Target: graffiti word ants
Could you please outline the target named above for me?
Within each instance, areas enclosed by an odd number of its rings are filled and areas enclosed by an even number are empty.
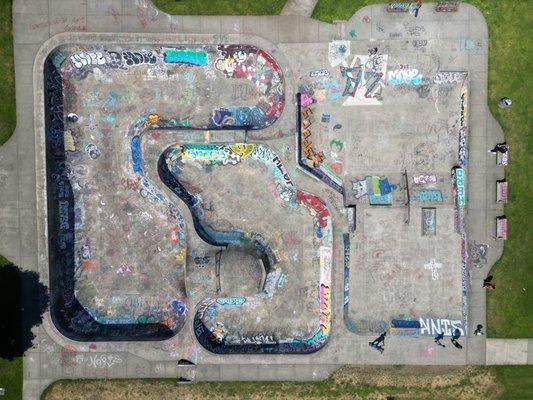
[[[460,320],[443,319],[435,318],[418,318],[421,326],[419,334],[423,335],[434,336],[443,332],[445,336],[452,336],[454,329],[459,329],[460,333],[464,336],[464,331],[462,325],[462,321]]]

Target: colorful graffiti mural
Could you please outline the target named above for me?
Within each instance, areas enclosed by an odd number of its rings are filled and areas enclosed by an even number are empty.
[[[162,48],[163,58],[165,63],[171,63],[184,64],[194,66],[206,66],[208,63],[208,57],[206,52],[202,50],[176,49],[172,48]]]
[[[391,184],[387,177],[371,176],[367,176],[365,179],[357,181],[352,181],[352,191],[356,199],[367,198],[371,205],[388,205],[392,204],[393,198],[393,191],[397,189],[398,185]]]
[[[298,164],[302,169],[325,183],[340,193],[345,193],[342,184],[342,179],[338,176],[329,168],[323,164],[324,160],[324,155],[323,151],[317,151],[313,143],[312,128],[314,118],[312,109],[310,105],[304,107],[301,102],[302,94],[297,94],[298,116],[298,143]]]
[[[331,327],[331,261],[332,231],[331,216],[324,202],[315,195],[296,189],[280,159],[269,147],[259,144],[207,145],[188,144],[171,146],[162,155],[159,162],[159,173],[162,180],[175,194],[187,204],[192,215],[196,231],[203,240],[211,244],[219,246],[230,244],[242,247],[252,247],[263,262],[266,276],[261,292],[254,296],[212,299],[208,298],[203,300],[195,315],[194,322],[195,335],[204,347],[215,353],[310,353],[318,350],[326,343]],[[316,260],[320,269],[318,287],[319,320],[316,332],[310,338],[284,337],[266,332],[255,333],[251,335],[229,328],[225,321],[225,306],[238,307],[241,313],[253,313],[267,299],[272,299],[281,277],[282,263],[274,256],[275,251],[268,242],[259,233],[238,231],[217,231],[205,224],[202,209],[203,200],[187,190],[180,180],[183,175],[180,167],[181,163],[192,163],[202,166],[212,166],[229,168],[249,160],[259,161],[265,165],[274,177],[279,196],[287,205],[289,209],[296,211],[302,208],[312,216],[314,221],[313,238],[317,252]]]
[[[264,100],[252,108],[242,107],[218,109],[214,111],[213,122],[218,126],[229,126],[244,127],[267,126],[274,122],[282,113],[284,106],[284,81],[281,68],[272,56],[263,50],[252,46],[244,45],[218,45],[220,56],[214,63],[215,68],[224,74],[225,78],[236,79],[245,79],[251,81],[259,92],[264,96]]]
[[[274,122],[281,115],[284,105],[284,81],[280,66],[267,52],[252,46],[187,45],[174,48],[145,48],[92,50],[71,46],[51,54],[45,66],[47,152],[48,184],[48,205],[50,218],[50,269],[52,292],[52,314],[55,324],[65,336],[77,340],[146,340],[152,338],[170,338],[182,328],[188,307],[175,283],[182,273],[186,257],[185,223],[178,209],[145,171],[143,143],[157,143],[163,129],[244,129],[248,130],[261,129]],[[90,205],[109,209],[105,200],[95,203],[93,194],[95,189],[86,182],[87,168],[81,163],[84,155],[105,170],[112,168],[109,158],[110,132],[117,123],[116,108],[130,94],[111,90],[101,100],[98,93],[89,92],[83,99],[75,97],[75,85],[92,75],[99,82],[109,82],[114,74],[135,74],[135,79],[168,81],[171,77],[182,90],[178,105],[189,106],[201,79],[208,83],[218,72],[220,80],[238,79],[253,83],[254,92],[236,107],[215,107],[202,115],[162,117],[154,108],[161,95],[161,89],[156,89],[154,107],[148,104],[145,110],[125,131],[126,156],[120,181],[117,185],[117,204],[123,204],[123,212],[129,216],[134,214],[146,227],[119,220],[114,213],[105,214],[113,229],[122,229],[125,238],[133,232],[141,233],[142,239],[153,245],[157,257],[169,257],[165,265],[172,265],[171,271],[162,271],[162,279],[155,283],[134,261],[116,256],[121,250],[95,244],[89,236],[91,227],[86,221],[86,209]],[[132,291],[132,295],[110,295],[113,286],[136,282],[144,292],[161,287],[161,292],[149,295]],[[139,212],[130,201],[132,193],[137,193],[139,199],[151,202],[154,207]],[[215,61],[230,58],[234,59],[235,73],[217,70]],[[101,111],[85,116],[70,112],[72,107],[79,103]],[[151,228],[155,217],[171,225],[168,236]],[[248,147],[235,145],[230,153],[245,158]],[[80,133],[83,128],[92,133],[86,138],[95,138],[89,144]],[[283,167],[274,163],[273,168],[283,179]],[[88,303],[83,305],[73,293],[81,294]],[[201,154],[201,149],[190,148],[191,153]],[[97,277],[101,278],[99,286],[94,283]],[[67,107],[63,108],[65,95]],[[83,290],[75,290],[78,284]],[[108,262],[115,257],[117,262]]]
[[[381,92],[384,84],[388,55],[372,54],[369,55],[355,55],[349,65],[344,59],[343,64],[340,68],[341,76],[346,79],[344,90],[342,96],[346,98],[343,104],[344,106],[365,105],[380,105],[382,98]]]

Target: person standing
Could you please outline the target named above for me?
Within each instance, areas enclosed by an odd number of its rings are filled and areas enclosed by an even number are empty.
[[[422,5],[422,1],[421,0],[417,0],[413,7],[413,12],[414,10],[415,19],[418,15],[418,13]]]
[[[494,290],[496,287],[497,286],[493,283],[492,282],[493,277],[494,276],[490,275],[488,277],[484,279],[483,284],[483,288],[490,290]]]
[[[483,330],[483,325],[479,324],[478,324],[473,334],[476,336],[482,335],[484,334],[482,328]]]

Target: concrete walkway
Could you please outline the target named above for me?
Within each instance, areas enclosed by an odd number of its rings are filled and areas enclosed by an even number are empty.
[[[254,35],[276,44],[325,42],[345,38],[355,41],[373,41],[394,38],[403,27],[398,15],[386,13],[383,5],[365,7],[343,24],[329,24],[309,19],[316,1],[289,1],[280,16],[254,17],[170,16],[159,11],[147,0],[14,0],[13,15],[16,82],[17,127],[13,136],[0,150],[0,253],[24,268],[36,271],[47,271],[47,257],[37,252],[37,242],[48,240],[39,232],[37,220],[43,223],[46,213],[38,207],[36,192],[36,130],[42,127],[43,121],[34,118],[34,100],[41,94],[33,91],[43,84],[38,65],[34,68],[35,57],[44,42],[60,32],[122,32],[135,41],[143,41],[151,33],[170,33],[194,39],[195,35],[203,34],[212,41],[227,42],[228,35],[236,34],[248,39]],[[416,364],[530,364],[533,359],[532,339],[504,340],[471,336],[473,327],[478,323],[485,325],[485,293],[480,283],[503,250],[503,243],[494,240],[495,216],[502,213],[502,207],[495,202],[495,181],[504,177],[503,168],[496,166],[494,157],[486,151],[504,138],[501,129],[488,110],[487,101],[488,33],[484,19],[476,8],[462,4],[460,13],[441,15],[423,9],[416,23],[432,34],[429,40],[461,37],[482,44],[480,49],[468,52],[468,67],[471,85],[470,114],[470,159],[468,181],[468,223],[470,240],[490,245],[487,261],[480,269],[471,269],[471,284],[469,296],[470,335],[466,340],[466,352],[459,356],[446,353],[427,360],[420,355],[431,340],[409,345],[413,354],[405,354],[403,343],[410,339],[398,338],[398,349],[391,348],[381,359],[368,354],[368,338],[347,335],[342,329],[342,317],[339,296],[333,298],[335,308],[332,340],[324,350],[312,356],[238,357],[203,356],[205,363],[197,368],[196,380],[274,380],[283,379],[306,380],[325,377],[344,363],[377,364],[411,363]],[[130,352],[127,344],[114,344],[113,354],[120,358],[120,363],[97,369],[92,357],[74,366],[64,364],[64,349],[74,345],[81,349],[89,345],[68,342],[54,335],[49,322],[35,329],[35,346],[24,356],[24,399],[35,399],[49,383],[61,377],[177,377],[176,361],[162,361],[155,358],[156,351],[147,347],[141,354]],[[45,282],[49,276],[44,272],[40,276]],[[261,367],[265,363],[279,364],[275,366]]]
[[[315,7],[318,0],[288,0],[285,5],[280,15],[300,15],[306,17],[310,17]]]

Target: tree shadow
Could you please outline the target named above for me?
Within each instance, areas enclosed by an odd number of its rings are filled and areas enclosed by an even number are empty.
[[[49,304],[48,288],[39,281],[39,275],[33,271],[23,271],[11,263],[0,268],[0,304],[3,308],[0,313],[0,357],[10,360],[22,356],[27,349],[31,347],[34,336],[30,329],[42,322],[42,316]]]

